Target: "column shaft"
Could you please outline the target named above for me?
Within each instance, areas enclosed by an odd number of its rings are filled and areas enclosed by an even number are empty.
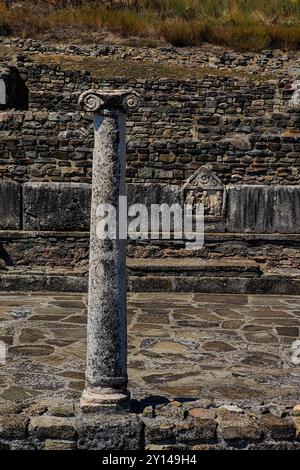
[[[94,118],[95,136],[95,144],[93,166],[92,201],[90,247],[89,296],[88,321],[88,341],[86,378],[88,387],[108,387],[114,389],[126,388],[127,380],[127,369],[126,358],[127,344],[126,305],[126,240],[119,239],[119,196],[125,195],[125,115],[119,111],[112,112],[105,110],[102,115],[96,114]],[[116,239],[99,239],[97,235],[97,209],[100,204],[110,204],[116,209]]]
[[[125,177],[125,129],[126,113],[137,108],[139,102],[137,93],[122,90],[112,91],[108,90],[98,91],[90,90],[80,95],[79,102],[85,109],[94,113],[94,122],[95,142],[93,160],[92,198],[90,244],[89,287],[88,312],[86,386],[81,398],[81,408],[86,411],[103,405],[120,403],[128,398],[127,385],[127,337],[126,292],[126,237],[127,233],[121,223],[122,217],[126,222],[127,214],[120,214],[120,196],[126,196]],[[100,232],[99,225],[103,226],[107,214],[103,207],[109,204],[115,217],[115,236],[103,237]]]

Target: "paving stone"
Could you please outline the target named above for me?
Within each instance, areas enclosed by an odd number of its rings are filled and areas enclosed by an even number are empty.
[[[4,402],[0,402],[0,414],[1,416],[6,415],[12,415],[19,414],[22,410],[22,406],[16,403],[13,403],[5,401]]]
[[[42,415],[47,412],[48,408],[46,404],[44,403],[34,403],[28,406],[29,407],[24,408],[23,413],[27,416],[38,416]]]
[[[287,336],[298,337],[299,335],[299,328],[297,327],[277,327],[276,330],[278,334],[278,335],[283,336]]]
[[[34,356],[39,356],[48,355],[54,352],[54,348],[50,346],[44,345],[34,345],[26,344],[28,345],[15,346],[11,346],[9,349],[9,353],[12,354],[16,354]]]
[[[256,343],[270,344],[277,343],[278,339],[271,333],[267,331],[257,331],[259,332],[245,334],[245,337],[248,341]]]
[[[203,344],[203,349],[210,351],[223,352],[228,352],[236,350],[236,348],[222,341],[210,341]]]

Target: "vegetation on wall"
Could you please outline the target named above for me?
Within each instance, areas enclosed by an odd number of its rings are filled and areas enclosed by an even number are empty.
[[[192,46],[207,42],[233,47],[239,50],[260,50],[272,47],[286,49],[298,49],[300,45],[300,0],[109,0],[98,1],[80,0],[35,0],[27,2],[9,0],[5,1],[0,0],[0,35],[12,35],[26,37],[38,37],[46,35],[50,38],[61,40],[72,38],[73,40],[94,41],[97,34],[110,34],[125,38],[141,38],[143,44],[152,47],[164,42],[170,43],[176,46]]]

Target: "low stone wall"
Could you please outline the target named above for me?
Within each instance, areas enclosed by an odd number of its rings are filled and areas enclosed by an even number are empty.
[[[143,97],[142,107],[127,118],[127,161],[128,203],[184,203],[193,177],[196,194],[201,185],[198,172],[203,167],[217,182],[219,190],[213,197],[219,204],[215,220],[212,208],[207,211],[205,246],[191,253],[184,249],[184,241],[130,241],[128,251],[129,258],[186,257],[228,262],[233,259],[236,264],[246,261],[256,262],[264,273],[266,268],[299,269],[299,192],[300,170],[299,160],[300,138],[299,128],[300,118],[299,108],[291,105],[293,75],[289,70],[298,58],[298,53],[264,52],[260,54],[242,54],[209,47],[181,50],[166,48],[155,50],[103,45],[83,46],[62,46],[8,38],[2,44],[19,48],[13,60],[3,59],[3,64],[18,80],[14,110],[8,102],[0,111],[0,223],[1,237],[0,260],[2,269],[30,266],[44,266],[86,270],[89,244],[90,187],[92,176],[93,125],[92,116],[80,111],[77,104],[79,94],[90,88],[133,88]],[[95,58],[105,56],[114,58],[125,64],[127,59],[138,60],[157,57],[157,64],[184,65],[191,74],[194,66],[205,67],[202,78],[193,79],[159,78],[130,79],[101,77],[101,70],[96,68],[92,72],[67,69],[49,60],[48,65],[34,59],[41,52],[45,54],[57,53],[62,61],[65,53],[70,59],[83,55]],[[218,285],[222,292],[229,285],[227,280]],[[241,288],[249,289],[247,279]],[[272,77],[265,74],[267,67],[272,73]],[[182,288],[182,278],[176,288]],[[159,287],[156,280],[150,285]],[[134,286],[143,283],[141,278]]]
[[[300,198],[299,186],[270,186],[232,185],[224,188],[222,211],[219,222],[211,223],[209,216],[205,220],[205,243],[202,248],[195,250],[186,249],[184,240],[161,240],[128,240],[128,258],[175,258],[179,259],[189,258],[217,262],[222,260],[225,265],[233,261],[236,265],[245,261],[254,262],[264,270],[272,268],[300,268],[299,248],[300,244],[299,228]],[[75,269],[86,272],[88,264],[91,191],[91,185],[75,183],[28,183],[22,184],[12,181],[3,181],[0,185],[0,258],[5,267],[40,266]],[[128,184],[128,204],[143,203],[148,209],[149,221],[151,217],[151,204],[159,204],[166,203],[170,205],[178,203],[182,206],[184,202],[184,193],[179,186],[164,184]]]
[[[31,183],[19,184],[13,181],[1,181],[0,186],[0,230],[7,230],[22,229],[26,231],[89,231],[90,224],[91,185],[75,183]],[[300,186],[260,186],[254,185],[232,186],[224,187],[222,217],[225,222],[225,232],[232,233],[247,233],[264,234],[286,233],[295,234],[300,233]],[[180,186],[153,184],[128,184],[128,205],[143,203],[150,213],[152,204],[184,204],[184,195]]]
[[[78,404],[68,400],[53,400],[49,399],[28,405],[0,403],[0,449],[47,450],[169,450],[174,449],[179,450],[255,449],[300,450],[300,420],[298,407],[293,412],[291,407],[276,404],[276,403],[239,406],[222,403],[213,403],[208,400],[201,400],[181,402],[175,401],[160,405],[148,405],[140,412],[141,403],[132,403],[137,411],[93,414],[83,414],[78,409]]]
[[[155,61],[156,63],[182,65],[188,66],[192,68],[196,65],[201,66],[207,66],[213,70],[218,69],[226,69],[231,68],[241,71],[246,68],[250,73],[255,73],[260,72],[265,73],[274,72],[278,75],[282,74],[288,67],[293,66],[299,59],[299,51],[266,50],[259,52],[240,52],[224,48],[210,44],[203,44],[199,47],[176,47],[169,45],[165,45],[151,48],[143,46],[137,42],[136,46],[129,46],[125,44],[99,44],[99,42],[92,44],[60,44],[39,40],[6,37],[0,37],[0,44],[5,46],[14,48],[21,52],[28,54],[52,54],[68,56],[79,56],[95,58],[102,57],[109,57],[117,60],[121,60],[130,58],[137,61]]]

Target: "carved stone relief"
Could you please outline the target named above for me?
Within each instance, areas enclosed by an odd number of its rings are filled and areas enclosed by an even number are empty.
[[[204,208],[204,216],[212,218],[218,218],[222,217],[223,197],[224,188],[222,183],[217,176],[206,167],[202,166],[196,173],[189,178],[183,187],[185,204],[192,206],[192,214],[195,210],[196,204],[203,204]]]

